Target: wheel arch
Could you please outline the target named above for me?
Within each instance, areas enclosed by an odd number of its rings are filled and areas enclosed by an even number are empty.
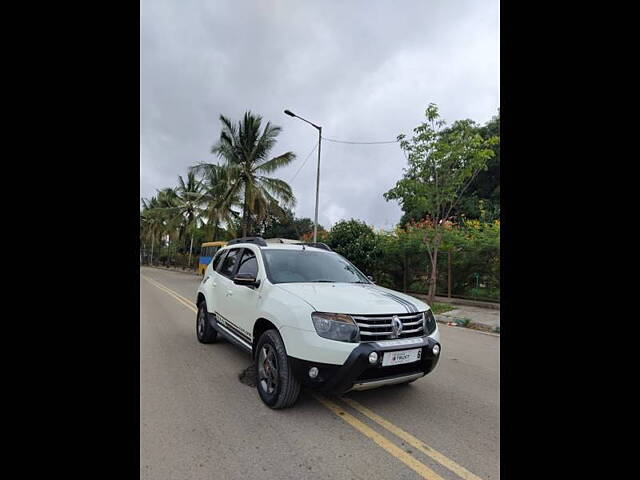
[[[198,305],[199,306],[201,302],[206,302],[206,299],[203,293],[202,292],[198,292],[196,301],[196,305]]]
[[[255,353],[257,344],[262,334],[266,331],[270,329],[274,329],[279,332],[279,329],[275,323],[263,317],[257,319],[253,327],[252,357],[255,357]]]

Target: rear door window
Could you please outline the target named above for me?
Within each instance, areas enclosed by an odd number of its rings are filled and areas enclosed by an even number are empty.
[[[224,255],[225,252],[223,251],[218,251],[212,262],[212,269],[215,271],[217,268],[219,264],[221,259]]]
[[[241,249],[231,249],[223,261],[219,273],[226,277],[231,278],[235,269]]]
[[[241,273],[250,274],[255,278],[257,278],[258,270],[258,266],[256,256],[254,252],[249,249],[245,249],[236,275]]]

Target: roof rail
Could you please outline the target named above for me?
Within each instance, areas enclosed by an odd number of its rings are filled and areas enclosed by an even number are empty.
[[[244,237],[231,240],[227,242],[227,245],[232,245],[240,243],[254,243],[260,246],[268,246],[263,238],[258,236],[259,237]]]
[[[290,244],[298,244],[303,243],[302,241],[293,239],[279,238],[267,238],[269,239],[265,239],[265,240],[267,244],[271,243]]]
[[[322,249],[329,251],[333,251],[332,250],[327,244],[320,242],[307,242],[299,244],[312,247]]]

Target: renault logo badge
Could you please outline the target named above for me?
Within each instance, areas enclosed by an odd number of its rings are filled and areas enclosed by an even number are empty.
[[[396,314],[392,318],[391,326],[392,328],[392,332],[391,337],[394,338],[398,338],[402,331],[403,327],[403,325],[400,319]]]

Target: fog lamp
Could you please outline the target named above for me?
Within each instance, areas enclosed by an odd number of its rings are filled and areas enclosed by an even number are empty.
[[[317,367],[311,367],[308,373],[310,378],[316,378],[318,375],[319,371]]]
[[[375,352],[371,352],[368,358],[369,358],[369,362],[372,364],[374,364],[377,362],[378,358],[378,354]]]
[[[436,344],[435,346],[434,344],[432,351],[434,355],[438,355],[440,351],[440,346]]]

